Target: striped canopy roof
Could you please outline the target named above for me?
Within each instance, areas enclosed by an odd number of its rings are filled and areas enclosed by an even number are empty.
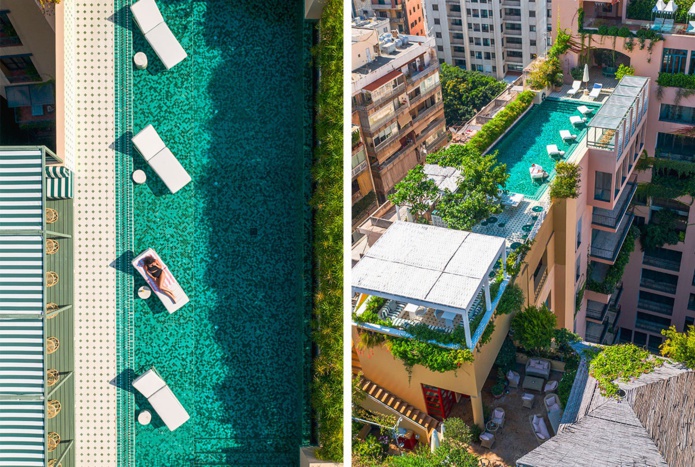
[[[32,467],[45,465],[45,437],[44,380],[45,374],[44,351],[45,336],[44,329],[44,238],[42,234],[44,210],[43,159],[45,155],[42,148],[0,149],[0,466]]]

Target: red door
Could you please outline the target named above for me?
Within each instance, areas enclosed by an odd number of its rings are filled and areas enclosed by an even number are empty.
[[[425,399],[426,407],[428,415],[442,420],[448,417],[452,408],[456,401],[455,394],[453,391],[443,389],[428,385],[422,384],[423,394]]]

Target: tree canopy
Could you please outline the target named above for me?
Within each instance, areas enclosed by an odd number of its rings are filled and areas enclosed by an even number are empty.
[[[516,314],[513,318],[511,324],[514,339],[525,349],[535,353],[539,353],[543,349],[549,348],[552,340],[555,334],[555,327],[557,323],[556,316],[543,304],[540,308],[531,306]]]
[[[662,355],[682,363],[691,369],[695,369],[695,326],[690,325],[684,333],[677,332],[675,326],[672,326],[668,329],[661,332],[666,338],[664,342],[660,347]]]
[[[408,173],[402,180],[395,185],[395,192],[388,196],[389,201],[399,206],[409,206],[415,222],[426,222],[425,214],[432,204],[437,198],[439,191],[434,181],[427,178],[423,166],[418,165],[411,169]]]
[[[443,63],[440,69],[441,83],[446,121],[449,125],[462,123],[472,118],[477,112],[505,89],[506,83],[479,72],[466,70]]]

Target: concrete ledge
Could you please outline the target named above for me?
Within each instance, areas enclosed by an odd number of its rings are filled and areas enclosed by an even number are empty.
[[[301,447],[300,450],[300,467],[343,467],[343,463],[336,463],[328,461],[324,461],[316,459],[314,455],[315,447]]]

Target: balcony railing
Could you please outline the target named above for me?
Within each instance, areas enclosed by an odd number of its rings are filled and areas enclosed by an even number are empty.
[[[511,43],[507,42],[504,47],[507,49],[522,50],[523,46],[522,44]]]
[[[548,275],[548,267],[543,265],[543,269],[535,280],[535,288],[534,286],[535,292],[534,296],[535,294],[536,299],[538,299],[540,293],[547,279]]]
[[[638,184],[630,181],[623,189],[623,191],[620,197],[617,201],[614,208],[611,210],[600,208],[594,208],[592,218],[592,224],[604,227],[615,229],[619,226],[634,196]]]
[[[428,108],[420,111],[417,115],[412,118],[413,123],[421,121],[426,117],[431,115],[438,110],[443,110],[443,101],[441,101],[436,103]]]
[[[519,15],[509,15],[505,14],[504,16],[504,20],[507,21],[521,21],[521,16]]]
[[[648,331],[659,334],[662,330],[667,328],[667,326],[661,326],[661,325],[637,318],[635,325],[636,328]]]
[[[680,262],[682,261],[678,260],[655,256],[649,252],[645,252],[643,260],[643,264],[654,267],[674,271],[680,271]]]
[[[592,241],[590,254],[593,258],[605,260],[611,263],[615,261],[631,227],[634,217],[633,213],[628,213],[618,229],[615,233],[611,233],[604,231],[597,231]]]
[[[352,175],[353,179],[355,177],[366,169],[368,164],[367,165],[367,160],[362,161],[362,162],[352,169]]]
[[[358,104],[353,107],[357,110],[369,110],[382,104],[390,101],[396,98],[406,90],[406,85],[404,83],[399,85],[387,94],[374,101],[371,101],[367,103]]]
[[[586,317],[597,321],[603,323],[608,311],[608,304],[605,304],[591,300],[587,301]]]
[[[513,29],[507,29],[509,28],[505,29],[504,34],[510,36],[520,36],[522,35],[522,31],[521,30]]]
[[[640,281],[640,285],[641,287],[664,292],[671,294],[675,294],[677,289],[677,284],[673,284],[652,279],[647,278],[643,276]]]
[[[656,312],[661,314],[672,315],[673,311],[673,305],[658,302],[642,298],[639,298],[637,307],[644,310]]]
[[[506,62],[517,63],[523,63],[523,58],[521,57],[511,56],[507,55],[505,59]]]
[[[426,77],[428,73],[439,68],[439,64],[436,60],[432,60],[429,65],[421,70],[417,71],[411,71],[409,75],[407,75],[406,79],[409,84],[413,84],[414,83],[422,78]]]

